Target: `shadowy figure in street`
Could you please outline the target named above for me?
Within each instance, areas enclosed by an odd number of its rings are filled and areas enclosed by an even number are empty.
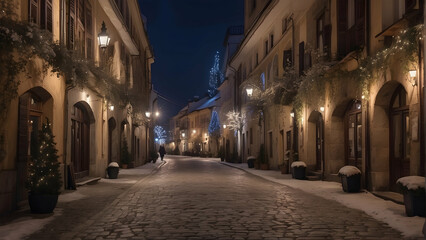
[[[162,162],[164,157],[164,156],[166,153],[164,146],[161,145],[158,152],[159,152],[161,159]]]

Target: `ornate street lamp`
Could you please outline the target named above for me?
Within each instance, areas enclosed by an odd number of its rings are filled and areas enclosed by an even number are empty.
[[[105,49],[109,44],[110,40],[110,38],[106,31],[107,30],[104,22],[102,22],[101,32],[98,35],[98,39],[99,45],[101,49]]]

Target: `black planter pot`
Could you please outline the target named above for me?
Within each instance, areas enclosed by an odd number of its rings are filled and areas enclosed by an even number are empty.
[[[361,181],[361,174],[356,174],[351,176],[341,175],[341,177],[342,187],[344,192],[358,192],[360,191]]]
[[[58,195],[44,195],[30,194],[28,199],[31,211],[33,213],[43,214],[48,213],[52,213],[54,209],[56,206],[58,198]]]
[[[293,172],[292,170],[293,176],[293,178],[297,179],[302,180],[306,179],[306,167],[293,167]]]
[[[250,158],[252,159],[247,159],[248,168],[254,168],[254,159]]]
[[[117,179],[119,171],[119,168],[117,167],[108,167],[107,169],[108,177],[111,179]]]
[[[404,201],[406,213],[406,215],[410,217],[415,216],[419,216],[424,217],[426,212],[425,207],[425,194],[420,194],[417,192],[411,191],[407,191],[405,192],[404,193]]]

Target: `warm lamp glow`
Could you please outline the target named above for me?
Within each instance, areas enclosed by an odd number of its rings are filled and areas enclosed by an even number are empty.
[[[223,128],[226,129],[227,125],[225,124],[224,123]]]
[[[325,108],[324,107],[320,107],[320,111],[323,112],[325,111]]]
[[[417,71],[415,70],[410,70],[409,73],[411,78],[415,78],[417,75]]]
[[[195,134],[196,132],[195,128],[192,132]]]
[[[156,118],[157,117],[158,117],[160,113],[157,111],[155,113]]]
[[[109,45],[110,39],[110,38],[106,32],[106,30],[107,30],[104,22],[102,22],[101,32],[98,34],[98,38],[99,46],[103,49],[104,49]]]
[[[293,119],[295,115],[294,112],[291,112],[290,115]]]
[[[182,133],[182,137],[185,137],[185,133]]]
[[[151,113],[147,111],[148,112],[145,112],[146,117],[149,118],[151,114]]]
[[[114,111],[114,106],[112,105],[109,106],[110,111]]]
[[[253,95],[253,88],[246,88],[247,96],[250,97]]]

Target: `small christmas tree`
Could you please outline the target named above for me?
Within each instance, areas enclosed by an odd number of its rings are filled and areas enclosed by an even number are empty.
[[[124,136],[122,143],[121,154],[121,158],[120,160],[121,164],[130,164],[131,160],[132,162],[131,156],[128,149],[128,144],[126,139]]]
[[[46,117],[46,123],[42,125],[42,129],[39,133],[37,141],[35,145],[39,151],[32,151],[32,158],[28,170],[29,175],[28,178],[27,187],[31,194],[51,194],[53,195],[58,194],[62,184],[61,175],[59,169],[60,165],[58,161],[57,149],[55,147],[54,137],[51,129],[51,125],[48,119]]]

